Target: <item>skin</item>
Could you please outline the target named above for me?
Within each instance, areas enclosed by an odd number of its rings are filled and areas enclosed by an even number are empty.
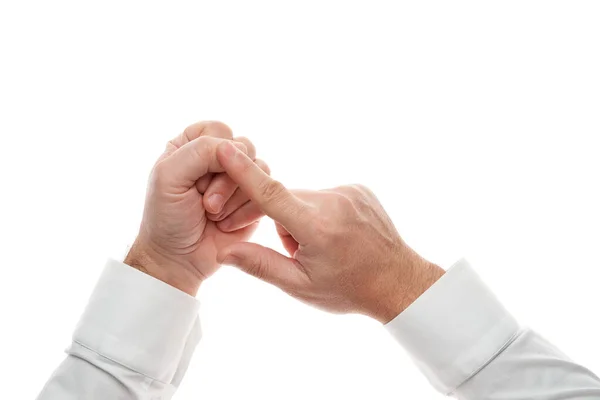
[[[193,296],[197,293],[202,281],[214,273],[220,265],[215,258],[218,252],[230,244],[248,239],[257,227],[257,222],[250,221],[241,228],[224,232],[216,227],[216,223],[208,218],[209,210],[218,214],[223,209],[234,211],[249,200],[245,195],[236,194],[238,186],[224,172],[216,157],[216,149],[218,145],[226,142],[237,148],[258,168],[268,173],[268,168],[262,160],[255,160],[255,148],[247,138],[234,138],[230,127],[218,122],[200,122],[186,128],[183,133],[167,143],[165,151],[159,158],[153,168],[149,179],[143,216],[138,236],[124,262]]]
[[[193,296],[197,293],[201,283],[218,269],[222,263],[233,265],[250,274],[274,285],[301,301],[334,313],[361,313],[386,323],[400,313],[444,274],[442,269],[421,257],[405,243],[373,193],[361,185],[344,186],[322,191],[290,191],[279,182],[270,178],[268,168],[264,162],[255,159],[255,148],[247,138],[234,138],[230,129],[224,123],[202,122],[188,127],[183,133],[168,143],[164,154],[159,158],[150,175],[144,212],[139,234],[125,262]],[[247,241],[264,214],[274,220],[280,238],[289,256]]]
[[[361,313],[386,323],[399,314],[444,274],[444,270],[420,256],[403,241],[390,219],[373,193],[362,185],[345,186],[323,191],[290,191],[262,171],[245,154],[230,143],[222,143],[217,148],[217,158],[229,176],[251,200],[217,225],[226,232],[240,229],[265,214],[274,220],[282,243],[290,256],[284,255],[255,243],[236,243],[223,248],[218,254],[218,260],[223,263],[233,265],[252,275],[277,286],[295,298],[327,311],[337,313]]]

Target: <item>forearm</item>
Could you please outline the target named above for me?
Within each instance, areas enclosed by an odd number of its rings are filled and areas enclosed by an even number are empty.
[[[109,398],[130,399],[144,399],[153,398],[170,399],[181,381],[200,336],[200,327],[197,314],[198,304],[196,299],[170,286],[117,261],[109,260],[74,333],[72,343],[67,351],[68,356],[50,378],[38,398],[42,400],[67,399],[105,399]]]

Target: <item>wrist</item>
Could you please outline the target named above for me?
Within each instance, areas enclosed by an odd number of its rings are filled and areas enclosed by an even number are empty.
[[[377,309],[371,316],[384,324],[388,323],[410,306],[413,302],[432,286],[445,272],[442,268],[426,260],[411,250],[411,257],[402,256],[395,259],[396,264],[391,270],[391,276],[386,279],[385,289],[380,292]]]
[[[124,263],[172,286],[192,296],[196,296],[202,280],[191,266],[187,266],[183,263],[170,257],[164,255],[157,252],[143,240],[138,237],[125,258]]]

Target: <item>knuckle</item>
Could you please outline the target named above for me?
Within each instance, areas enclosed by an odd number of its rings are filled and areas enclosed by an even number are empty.
[[[313,220],[313,222],[311,225],[313,231],[313,235],[321,239],[327,238],[329,236],[329,232],[330,222],[328,218],[322,216]]]
[[[371,192],[369,188],[363,184],[353,184],[354,189],[361,193],[369,193]]]
[[[249,274],[259,279],[264,280],[266,276],[265,272],[267,268],[264,268],[263,263],[264,261],[259,258],[254,258],[249,260],[246,269]]]
[[[177,140],[178,139],[171,139],[166,143],[165,148],[166,153],[171,153],[175,151],[179,148],[179,144]]]
[[[206,218],[209,220],[214,222],[218,222],[218,215],[220,214],[214,214],[207,212],[206,213]]]
[[[188,126],[183,131],[182,135],[186,142],[193,140],[197,135],[198,130],[201,133],[204,128],[201,124],[196,123]]]
[[[216,214],[209,214],[207,213],[208,218],[215,222],[219,222],[225,219],[225,218],[228,214],[223,210],[222,211]]]
[[[339,209],[345,210],[349,207],[352,207],[352,200],[350,196],[342,192],[334,192],[334,194],[332,194],[332,200],[331,198],[332,207]]]
[[[154,167],[151,174],[150,181],[151,184],[156,186],[160,186],[164,185],[167,179],[167,167],[165,163],[163,162],[158,162]]]
[[[368,187],[362,184],[358,184],[357,187],[361,192],[363,196],[362,195],[363,199],[375,198],[376,197],[373,191]]]
[[[285,189],[282,183],[278,181],[274,180],[264,180],[259,186],[259,190],[262,195],[264,202],[274,202],[280,199]]]
[[[218,121],[207,121],[205,127],[204,131],[207,136],[214,136],[224,138],[231,139],[233,138],[233,134],[232,130],[229,126],[222,122]]]
[[[211,185],[214,189],[214,191],[223,194],[235,191],[237,188],[237,184],[229,178],[228,174],[222,173],[218,173],[213,180],[212,185]]]
[[[333,191],[328,193],[326,198],[319,208],[318,213],[312,220],[314,234],[326,243],[336,242],[345,238],[347,234],[348,222],[352,220],[356,213],[356,208],[350,196],[343,191]]]
[[[313,230],[314,235],[322,239],[328,239],[331,235],[333,226],[335,226],[337,217],[336,213],[340,211],[337,209],[333,203],[329,203],[329,204],[320,208],[318,214],[313,217],[311,225]]]
[[[358,197],[364,195],[365,191],[365,187],[363,185],[359,184],[349,184],[351,185],[342,186],[340,189],[345,193],[353,197]]]
[[[268,175],[270,175],[271,171],[269,167],[266,162],[260,159],[258,159],[254,162]]]
[[[201,137],[197,139],[196,140],[193,149],[195,153],[194,155],[202,159],[203,158],[210,152],[212,141],[207,137]]]
[[[232,139],[236,142],[237,142],[241,143],[245,145],[248,151],[248,154],[255,154],[256,150],[254,145],[251,140],[246,137],[240,136],[241,137],[236,137]]]
[[[356,208],[361,209],[367,206],[371,200],[371,199],[375,197],[373,193],[369,188],[364,185],[360,184],[353,184],[345,186],[339,188],[339,192],[345,194],[352,206]]]
[[[189,142],[200,137],[207,136],[228,139],[233,139],[233,134],[231,128],[222,122],[216,121],[201,121],[188,126],[184,130],[181,136],[182,136],[185,142]]]

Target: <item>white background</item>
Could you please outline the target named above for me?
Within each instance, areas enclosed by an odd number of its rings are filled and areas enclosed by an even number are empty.
[[[33,399],[63,355],[71,333],[107,256],[119,257],[134,238],[141,215],[147,173],[166,142],[196,120],[217,119],[227,122],[237,135],[249,136],[278,179],[291,187],[322,188],[359,181],[374,189],[408,243],[428,258],[446,267],[464,254],[522,323],[534,327],[572,357],[600,372],[598,312],[600,267],[600,210],[598,139],[600,126],[600,3],[593,1],[414,2],[340,1],[219,2],[45,1],[1,1],[0,6],[0,245],[2,257],[0,366],[5,398]],[[230,268],[223,268],[200,291],[204,337],[177,398],[185,399],[366,399],[431,399],[437,397],[400,348],[377,323],[358,316],[331,316],[304,306],[271,287]],[[271,222],[265,220],[254,240],[279,248]]]

